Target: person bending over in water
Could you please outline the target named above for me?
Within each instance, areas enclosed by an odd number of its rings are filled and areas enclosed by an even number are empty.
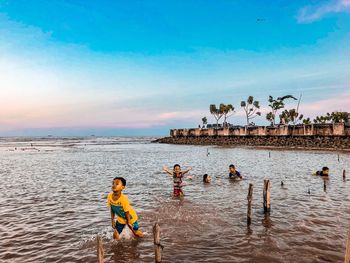
[[[184,175],[189,172],[192,168],[193,167],[190,167],[186,170],[185,171],[181,171],[181,168],[179,164],[175,164],[172,172],[165,166],[163,168],[164,171],[173,176],[173,187],[174,187],[173,191],[173,195],[176,197],[180,197],[184,195],[183,191],[182,190],[182,180]],[[191,179],[193,178],[189,176],[188,178]]]
[[[329,176],[329,168],[328,167],[324,167],[323,166],[322,171],[318,171],[314,174],[316,175],[321,176]]]
[[[239,172],[238,172],[233,164],[232,163],[229,167],[229,178],[232,179],[243,179],[243,178]]]
[[[211,182],[211,178],[208,174],[204,174],[203,177],[203,183],[210,183]]]
[[[127,196],[122,193],[125,188],[126,184],[126,180],[122,177],[114,177],[112,184],[112,192],[108,193],[107,203],[110,208],[111,214],[112,227],[114,230],[114,236],[113,234],[114,239],[118,240],[120,239],[120,235],[126,224],[128,226],[136,237],[143,237],[144,235],[139,229],[138,221],[137,220],[138,218],[136,213],[129,203]],[[115,216],[117,217],[115,223]]]

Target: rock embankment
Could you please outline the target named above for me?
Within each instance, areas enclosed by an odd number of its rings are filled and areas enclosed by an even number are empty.
[[[213,136],[193,137],[188,136],[184,137],[167,137],[159,139],[153,142],[162,143],[173,144],[196,145],[208,145],[231,146],[240,146],[282,148],[291,149],[295,148],[300,149],[317,149],[340,150],[350,150],[350,136]]]

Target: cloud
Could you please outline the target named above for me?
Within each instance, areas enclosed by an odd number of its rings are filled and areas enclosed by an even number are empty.
[[[313,117],[326,114],[327,112],[340,111],[345,111],[350,112],[350,92],[348,91],[341,94],[340,94],[335,97],[330,98],[317,101],[313,102],[301,103],[299,111],[304,114],[305,117]]]
[[[323,4],[315,6],[306,6],[299,10],[299,15],[298,13],[297,19],[299,23],[311,23],[320,19],[328,14],[332,13],[349,12],[350,12],[350,0],[332,0],[330,1],[324,2]]]

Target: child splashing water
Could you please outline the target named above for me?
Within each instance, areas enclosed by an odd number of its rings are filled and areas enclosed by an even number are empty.
[[[189,172],[192,168],[193,167],[190,167],[186,170],[185,171],[181,171],[181,168],[179,164],[175,164],[172,172],[165,166],[163,168],[164,171],[173,176],[173,187],[174,185],[173,195],[176,197],[182,197],[184,194],[182,190],[182,180],[184,175]],[[193,178],[189,176],[187,178],[191,179]]]
[[[108,193],[107,203],[110,208],[111,214],[111,218],[112,228],[114,229],[114,233],[113,237],[116,241],[120,239],[120,235],[126,224],[136,237],[143,237],[144,235],[139,229],[139,225],[137,220],[138,218],[136,213],[129,203],[127,196],[122,193],[125,188],[126,184],[126,180],[122,177],[114,177],[112,184],[112,192]],[[115,223],[115,215],[117,219]]]

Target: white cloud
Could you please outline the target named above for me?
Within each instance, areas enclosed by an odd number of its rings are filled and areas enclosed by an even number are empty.
[[[322,4],[314,6],[306,6],[301,9],[300,10],[297,19],[299,23],[310,23],[319,20],[326,15],[331,13],[350,12],[350,0],[330,0],[332,1],[323,2]]]
[[[327,112],[340,111],[345,111],[350,112],[350,91],[346,91],[341,94],[339,94],[335,97],[320,100],[313,102],[309,102],[301,103],[299,111],[304,114],[305,117],[313,117],[326,114]]]

